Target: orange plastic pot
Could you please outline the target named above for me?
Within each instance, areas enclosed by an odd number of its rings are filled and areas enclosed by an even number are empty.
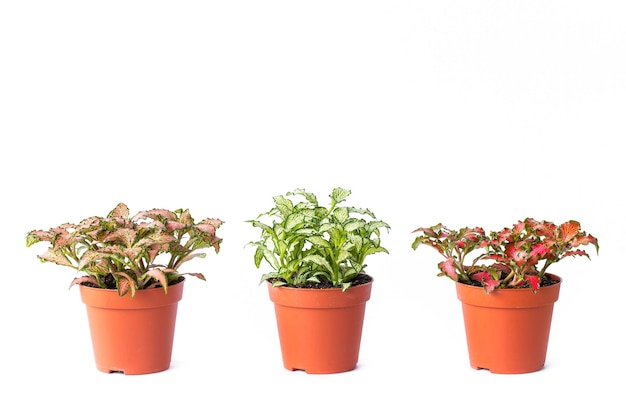
[[[285,368],[292,371],[302,370],[309,374],[326,374],[346,372],[356,368],[359,356],[366,303],[370,299],[372,280],[368,283],[351,287],[343,293],[340,288],[324,289],[302,289],[283,286],[274,287],[268,282],[269,296],[274,305],[283,363]]]
[[[495,374],[517,374],[534,372],[543,368],[546,358],[554,304],[558,298],[562,278],[553,276],[559,283],[543,287],[534,293],[529,289],[498,289],[487,295],[482,287],[476,287],[456,282],[457,297],[462,303],[462,307],[470,365],[476,369],[486,369]]]
[[[97,369],[106,373],[121,372],[127,375],[147,374],[163,371],[170,367],[178,303],[181,300],[185,281],[169,286],[167,295],[162,288],[156,288],[138,291],[132,299],[128,294],[120,298],[116,290],[99,289],[80,285],[81,298],[86,306],[95,360]]]

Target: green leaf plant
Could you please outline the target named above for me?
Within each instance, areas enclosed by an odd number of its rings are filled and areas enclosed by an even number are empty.
[[[203,258],[207,255],[201,249],[212,248],[218,253],[222,239],[216,236],[216,231],[223,222],[218,219],[208,218],[196,223],[188,210],[179,209],[174,211],[163,209],[155,209],[139,212],[130,218],[128,206],[121,202],[105,217],[91,216],[76,224],[65,223],[47,230],[34,230],[27,233],[26,240],[27,248],[39,242],[47,242],[49,246],[46,252],[37,257],[42,261],[70,267],[86,275],[71,280],[70,288],[78,284],[107,289],[116,289],[121,297],[129,293],[132,298],[140,290],[161,286],[167,294],[168,285],[181,281],[185,274],[205,280],[203,273],[178,272],[181,266],[194,258]]]
[[[418,228],[412,232],[418,234],[411,246],[415,250],[421,245],[427,245],[437,250],[446,259],[438,264],[439,271],[438,276],[446,276],[451,279],[465,284],[482,286],[488,294],[498,288],[530,288],[533,292],[542,286],[553,284],[552,278],[546,272],[549,266],[567,257],[582,256],[590,258],[588,252],[577,247],[590,244],[594,245],[597,253],[599,249],[598,239],[581,230],[580,222],[573,220],[557,225],[548,221],[536,221],[530,217],[509,227],[487,233],[480,227],[465,227],[458,230],[449,229],[440,223],[434,226]]]
[[[259,268],[264,260],[273,270],[262,275],[261,282],[268,281],[274,286],[286,285],[296,287],[328,288],[339,287],[345,290],[367,276],[365,260],[368,256],[379,252],[388,253],[387,249],[381,246],[380,235],[382,229],[390,229],[388,224],[380,220],[369,210],[343,205],[352,191],[337,187],[332,190],[329,207],[320,206],[315,195],[303,189],[296,189],[283,195],[273,197],[275,205],[268,211],[247,222],[260,229],[261,235],[260,240],[247,243],[256,248],[254,255],[255,266]]]

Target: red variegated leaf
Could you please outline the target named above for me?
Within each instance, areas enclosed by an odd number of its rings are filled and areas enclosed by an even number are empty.
[[[598,249],[598,245],[597,240],[596,238],[590,235],[586,235],[584,236],[578,236],[573,239],[571,243],[571,247],[575,247],[583,245],[592,244],[596,247],[596,251]]]
[[[444,261],[443,261],[438,264],[439,268],[443,274],[456,281],[458,280],[458,276],[454,264],[454,259],[450,258],[449,258]]]
[[[588,254],[585,250],[583,250],[577,249],[579,250],[574,250],[565,252],[562,256],[562,257],[577,256],[584,256],[588,258],[590,258]]]
[[[528,258],[528,253],[524,249],[513,244],[509,244],[511,245],[507,245],[505,252],[510,258],[514,262],[518,265],[522,265],[525,264]]]
[[[419,228],[414,230],[413,233],[416,233],[421,232],[425,235],[431,238],[435,238],[437,237],[437,233],[432,229],[434,228],[429,228],[423,227],[425,228]]]
[[[560,227],[560,236],[562,241],[566,243],[575,238],[578,233],[580,229],[580,225],[578,221],[571,220],[562,224]]]
[[[526,275],[526,278],[531,286],[534,292],[535,291],[539,288],[540,284],[540,280],[538,276],[536,275]]]
[[[543,243],[538,243],[531,248],[530,256],[536,256],[541,257],[549,253],[549,250],[547,246]]]
[[[489,277],[483,280],[483,285],[484,289],[487,293],[491,293],[492,292],[496,289],[499,284],[499,281],[495,280],[490,275]]]

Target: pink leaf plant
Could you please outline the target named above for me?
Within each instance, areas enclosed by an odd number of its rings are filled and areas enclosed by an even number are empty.
[[[85,275],[73,279],[70,285],[84,285],[117,290],[120,296],[129,293],[133,298],[137,290],[160,287],[166,292],[169,285],[181,281],[186,274],[205,280],[203,273],[178,272],[181,266],[192,259],[206,256],[202,249],[213,248],[218,254],[222,240],[214,234],[223,222],[218,219],[208,218],[196,223],[188,210],[179,209],[174,211],[159,209],[142,211],[131,217],[127,205],[120,203],[105,217],[91,216],[76,224],[66,223],[48,230],[34,230],[27,233],[26,240],[27,247],[40,242],[48,242],[49,246],[46,252],[37,257],[43,262],[49,262],[75,269]]]
[[[470,285],[482,286],[488,294],[499,288],[529,288],[535,292],[539,287],[552,284],[551,276],[546,274],[548,267],[564,258],[574,256],[584,256],[589,258],[589,253],[577,247],[590,244],[594,245],[597,253],[599,249],[598,240],[593,236],[581,230],[580,222],[571,220],[559,225],[546,221],[536,221],[530,217],[509,227],[487,233],[480,227],[452,230],[440,224],[430,227],[421,227],[412,232],[418,234],[411,246],[414,250],[421,245],[431,246],[445,258],[438,265],[440,271],[438,276],[446,276],[455,281]]]

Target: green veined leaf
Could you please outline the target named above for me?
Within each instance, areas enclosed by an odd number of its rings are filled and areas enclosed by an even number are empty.
[[[332,190],[332,192],[330,196],[332,200],[336,203],[340,203],[346,200],[349,195],[350,195],[352,191],[338,187],[337,187]]]
[[[330,247],[330,245],[328,241],[320,236],[310,236],[305,239],[310,242],[314,245],[316,246],[327,247],[325,248]]]

